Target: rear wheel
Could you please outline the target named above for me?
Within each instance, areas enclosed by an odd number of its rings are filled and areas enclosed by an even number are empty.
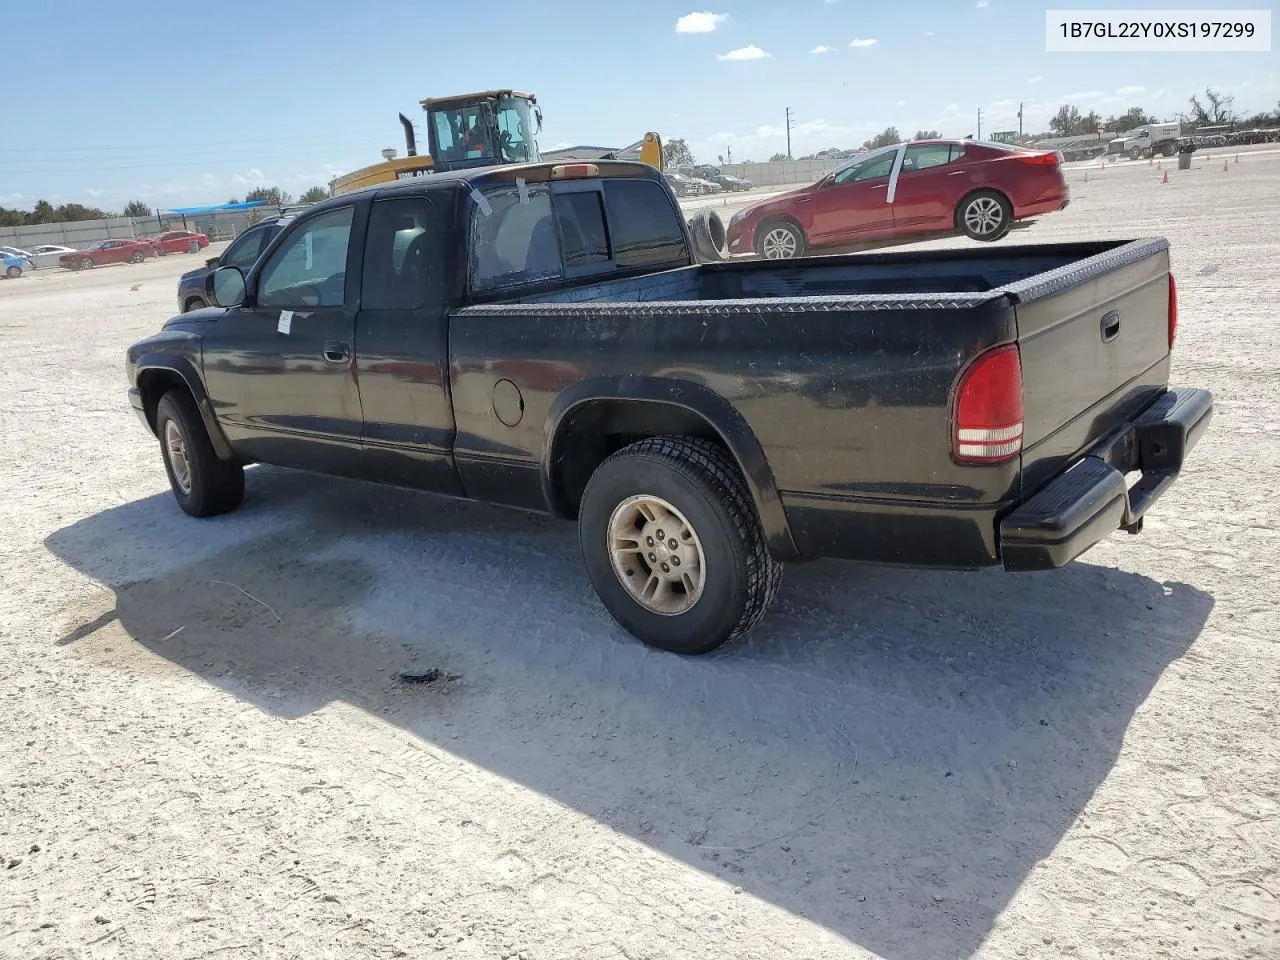
[[[765,259],[789,259],[799,257],[804,254],[807,244],[803,231],[797,225],[784,221],[773,221],[765,224],[758,230],[755,243],[757,254]]]
[[[82,257],[79,262],[79,269],[93,269],[94,263],[90,257]]]
[[[244,491],[244,474],[241,464],[222,460],[217,456],[195,403],[189,392],[183,389],[172,389],[162,397],[157,408],[156,429],[166,470],[174,495],[183,511],[194,517],[207,517],[231,511],[242,502]]]
[[[135,251],[129,258],[130,262],[134,264],[138,264],[143,262],[145,258],[145,254],[141,251]]]
[[[707,441],[678,437],[656,437],[634,443],[609,457],[594,471],[581,502],[579,532],[585,566],[599,597],[615,619],[646,645],[681,654],[705,654],[758,624],[779,591],[782,566],[770,556],[747,486],[734,462],[723,449]]]
[[[200,249],[199,241],[193,239],[189,242],[187,250],[188,253],[193,254],[198,253]]]
[[[971,194],[962,200],[957,209],[955,220],[957,228],[971,239],[988,242],[1002,238],[1010,229],[1012,218],[1011,206],[1003,195],[993,190],[982,190]]]

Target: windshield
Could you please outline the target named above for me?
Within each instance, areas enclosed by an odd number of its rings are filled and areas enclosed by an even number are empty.
[[[444,162],[473,161],[480,160],[499,163],[533,162],[540,160],[529,101],[520,98],[504,97],[496,101],[476,102],[456,107],[433,109],[430,116],[436,139],[437,159]]]

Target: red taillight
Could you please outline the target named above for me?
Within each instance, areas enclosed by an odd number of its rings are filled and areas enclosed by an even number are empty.
[[[954,457],[958,462],[987,464],[1002,462],[1017,456],[1022,451],[1023,431],[1023,405],[1020,354],[1017,345],[1012,344],[993,349],[981,355],[963,374],[958,385],[955,402],[953,446]]]
[[[1171,352],[1175,342],[1178,320],[1178,308],[1175,278],[1171,272],[1168,276],[1168,291],[1169,295],[1168,316],[1168,345]]]
[[[580,164],[568,164],[552,166],[549,177],[554,180],[593,177],[598,175],[598,168],[596,164],[584,163]]]
[[[1046,152],[1044,153],[1026,153],[1017,155],[1017,159],[1024,163],[1039,165],[1044,165],[1057,166],[1059,163],[1059,154],[1056,152]]]

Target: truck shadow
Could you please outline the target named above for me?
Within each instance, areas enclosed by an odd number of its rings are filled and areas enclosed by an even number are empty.
[[[574,527],[546,518],[278,470],[254,469],[245,506],[230,516],[198,523],[181,515],[167,492],[86,518],[50,536],[45,544],[58,558],[113,590],[115,600],[79,610],[64,624],[62,641],[101,669],[162,673],[179,667],[285,721],[342,700],[480,767],[506,777],[889,958],[970,955],[1037,863],[1053,852],[1116,760],[1128,723],[1163,671],[1195,641],[1214,602],[1202,590],[1084,563],[1048,575],[960,574],[863,568],[824,562],[791,567],[774,615],[747,639],[705,658],[685,659],[648,650],[620,631],[598,603],[581,568]],[[397,683],[395,672],[415,664],[459,677],[424,685]],[[148,653],[99,640],[99,629],[115,620]],[[416,768],[401,789],[422,798],[433,772]]]

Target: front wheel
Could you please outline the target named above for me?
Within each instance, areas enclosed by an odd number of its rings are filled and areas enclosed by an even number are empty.
[[[145,258],[145,254],[141,251],[135,251],[129,258],[131,263],[136,264],[142,263]]]
[[[173,493],[182,511],[194,517],[207,517],[231,511],[242,502],[244,493],[244,473],[241,464],[222,460],[216,454],[194,400],[186,390],[174,389],[165,394],[157,405],[156,432],[160,440],[162,456]]]
[[[194,254],[199,252],[200,248],[199,242],[196,240],[191,240],[188,245],[188,253]]]
[[[983,190],[970,195],[963,200],[957,210],[955,221],[958,229],[971,239],[986,242],[998,240],[1004,236],[1010,228],[1012,220],[1012,211],[1008,200],[1000,193],[990,190]]]
[[[22,273],[22,268],[15,266],[9,266],[6,270],[6,276],[11,279],[15,279],[21,277]]]
[[[764,616],[780,587],[782,566],[770,555],[747,486],[734,460],[721,448],[706,440],[667,436],[645,439],[624,448],[605,460],[592,475],[582,498],[578,529],[585,566],[599,597],[612,616],[629,632],[648,645],[679,654],[705,654],[750,629]]]
[[[83,257],[79,262],[79,269],[90,269],[94,267],[94,261],[88,257]]]
[[[759,229],[755,244],[757,254],[765,259],[788,259],[800,257],[804,254],[807,243],[803,231],[795,225],[784,221],[778,221],[766,224]]]

